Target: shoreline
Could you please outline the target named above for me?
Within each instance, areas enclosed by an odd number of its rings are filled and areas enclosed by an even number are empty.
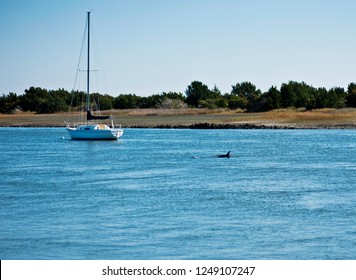
[[[276,130],[291,130],[324,129],[331,129],[329,130],[338,129],[356,129],[356,125],[352,124],[334,125],[315,125],[311,126],[307,125],[302,126],[284,125],[264,125],[244,123],[238,124],[224,124],[202,123],[195,123],[197,124],[185,125],[160,125],[152,126],[146,125],[142,125],[120,126],[124,129],[130,128],[139,129],[241,129]],[[0,128],[65,128],[65,125],[23,125],[25,124],[17,125],[1,125],[0,123]]]
[[[356,108],[347,108],[345,109],[324,109],[312,111],[290,110],[279,110],[257,113],[250,113],[228,110],[188,109],[146,109],[124,110],[113,110],[102,113],[113,115],[115,122],[120,123],[123,128],[146,128],[169,129],[356,129]],[[68,119],[68,113],[43,114],[39,114],[24,112],[16,112],[12,114],[0,114],[0,127],[65,127],[65,121],[72,120],[80,115],[80,113],[72,113],[72,119]]]

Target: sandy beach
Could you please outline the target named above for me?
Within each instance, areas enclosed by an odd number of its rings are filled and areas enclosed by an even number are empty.
[[[352,129],[356,128],[356,108],[347,108],[345,109],[325,109],[308,111],[302,110],[277,110],[260,113],[246,113],[238,111],[219,109],[215,110],[201,109],[146,109],[124,110],[113,110],[101,113],[113,115],[115,121],[125,128],[196,128],[200,129],[219,128],[271,129],[307,129],[311,128],[344,129]],[[71,121],[75,120],[79,113],[71,113],[70,119],[68,113],[45,114],[39,114],[27,112],[17,112],[10,114],[0,114],[0,127],[64,127],[66,121]]]

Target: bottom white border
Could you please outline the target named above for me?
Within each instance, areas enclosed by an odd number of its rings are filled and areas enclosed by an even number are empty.
[[[216,260],[176,260],[178,261],[170,260],[124,260],[120,261],[114,260],[90,260],[86,261],[80,260],[6,260],[1,262],[1,280],[8,280],[32,279],[37,280],[66,280],[75,279],[96,280],[133,279],[239,279],[266,279],[281,280],[290,279],[303,280],[307,279],[340,280],[356,280],[356,260],[321,260],[301,261],[297,260],[293,261],[285,260],[278,261],[250,260],[230,260],[226,261]]]

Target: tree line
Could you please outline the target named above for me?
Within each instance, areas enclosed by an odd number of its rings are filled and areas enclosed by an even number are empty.
[[[91,94],[91,100],[94,100],[93,104],[94,108],[103,110],[116,109],[157,108],[173,109],[177,109],[190,107],[195,108],[207,108],[212,109],[219,108],[240,109],[253,112],[265,111],[284,108],[298,108],[303,107],[307,109],[356,107],[356,83],[349,83],[347,90],[341,87],[334,87],[330,89],[323,87],[316,88],[303,82],[289,81],[288,83],[284,83],[278,88],[274,86],[270,87],[268,91],[262,93],[256,86],[250,82],[244,82],[233,84],[230,92],[222,94],[216,85],[210,90],[207,85],[199,81],[193,81],[187,88],[184,93],[176,92],[165,92],[145,97],[138,96],[134,94],[121,94],[115,97],[105,94],[95,93]],[[9,113],[16,109],[24,111],[30,111],[38,113],[47,113],[64,112],[70,110],[85,110],[85,92],[77,91],[68,91],[63,89],[53,90],[49,90],[38,87],[27,88],[22,96],[11,92],[7,95],[3,94],[0,98],[0,113]]]

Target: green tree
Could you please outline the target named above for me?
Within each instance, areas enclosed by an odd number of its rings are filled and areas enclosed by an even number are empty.
[[[346,94],[343,88],[337,87],[331,88],[333,89],[328,90],[324,87],[317,88],[319,89],[312,88],[309,92],[310,99],[308,99],[313,101],[313,103],[310,102],[306,104],[305,108],[343,108],[345,105],[345,98]]]
[[[297,103],[297,89],[298,83],[296,82],[290,81],[288,84],[284,83],[281,86],[280,93],[281,91],[282,106],[283,108],[292,107],[296,107]]]
[[[90,96],[93,98],[91,98],[95,106],[94,105],[94,109],[99,110],[109,110],[113,108],[113,97],[109,95],[105,94],[106,95],[102,95],[98,93],[94,93]]]
[[[325,107],[336,108],[341,108],[345,107],[346,99],[346,93],[344,89],[345,88],[335,87],[328,91],[328,101]]]
[[[265,94],[265,99],[266,97],[265,104],[265,109],[268,110],[278,109],[282,108],[282,99],[281,92],[274,86],[272,86]]]
[[[305,82],[299,83],[291,80],[288,84],[283,83],[280,90],[282,99],[282,105],[284,108],[291,107],[305,107],[308,109],[315,107],[315,95],[316,89],[304,83]]]
[[[71,94],[67,91],[62,88],[62,89],[55,90],[49,91],[49,94],[52,96],[54,104],[53,105],[53,111],[56,112],[67,111],[70,105],[71,98]]]
[[[183,94],[179,92],[180,93],[176,92],[162,92],[161,97],[162,98],[168,98],[174,100],[179,100],[183,102],[185,102],[185,98]]]
[[[210,98],[214,99],[218,99],[222,97],[222,95],[220,89],[216,86],[218,85],[214,84],[214,88],[211,90],[210,94]]]
[[[191,106],[198,107],[200,103],[200,101],[209,99],[210,98],[214,98],[214,97],[216,93],[213,92],[209,90],[208,86],[198,81],[193,81],[188,87],[185,92],[186,96],[186,100],[187,104]]]
[[[316,97],[316,101],[315,108],[324,108],[328,107],[329,102],[328,99],[328,91],[325,87],[321,87],[317,89],[315,99]]]
[[[11,92],[7,95],[2,95],[4,96],[0,97],[0,112],[3,113],[9,113],[15,109],[18,105],[19,103],[19,99],[16,93]]]
[[[228,104],[228,108],[233,109],[239,109],[237,108],[243,109],[248,107],[248,100],[244,97],[243,96],[229,95],[227,98]]]
[[[70,106],[71,106],[78,110],[84,110],[85,108],[86,97],[86,93],[84,91],[80,91],[76,90],[75,92],[74,90],[70,92],[71,97]]]
[[[214,84],[214,88],[210,91],[209,98],[201,100],[199,103],[200,108],[201,107],[205,107],[211,109],[221,108],[225,108],[228,107],[228,100],[224,97],[226,96],[222,96],[220,89],[215,85]]]
[[[139,108],[156,108],[160,102],[161,98],[162,97],[158,94],[156,94],[146,97],[141,97],[139,102],[138,105]]]
[[[346,98],[346,105],[349,107],[356,107],[356,84],[354,83],[350,83],[348,86],[348,90]]]
[[[138,108],[139,100],[140,102],[141,97],[137,96],[133,94],[122,94],[114,98],[113,107],[116,109],[133,109]]]
[[[49,108],[53,102],[52,98],[50,98],[50,96],[47,90],[39,87],[29,87],[31,88],[25,90],[25,94],[20,98],[20,104],[21,108],[25,111],[31,111],[39,113],[48,113],[50,112]]]
[[[261,91],[256,89],[256,86],[249,82],[242,82],[232,86],[231,95],[236,96],[235,101],[236,105],[243,109],[247,109],[251,111],[256,111],[260,109],[260,107]]]
[[[69,99],[70,94],[66,91],[62,89],[55,91],[48,91],[47,89],[43,89],[39,87],[31,87],[25,90],[25,94],[19,97],[19,104],[21,108],[25,111],[31,111],[39,113],[39,114],[44,113],[52,113],[67,110]]]

